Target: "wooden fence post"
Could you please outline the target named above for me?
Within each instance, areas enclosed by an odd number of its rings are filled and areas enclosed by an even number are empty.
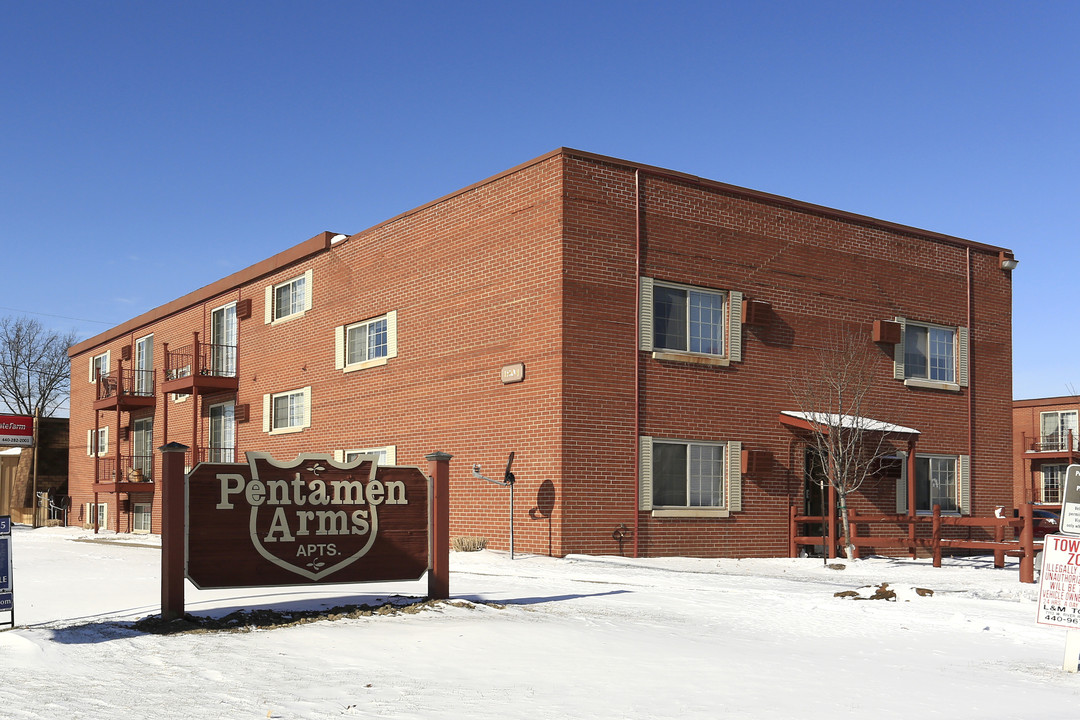
[[[1031,503],[1026,502],[1021,505],[1021,517],[1023,521],[1020,543],[1022,550],[1019,573],[1021,583],[1034,583],[1034,547],[1033,524],[1033,509]]]
[[[184,586],[185,578],[184,555],[185,512],[184,459],[188,447],[174,441],[158,448],[162,455],[161,497],[162,501],[161,602],[161,616],[164,621],[184,617]]]
[[[793,504],[789,504],[789,557],[793,558],[798,556],[798,547],[795,539],[797,535],[797,524],[795,520],[796,514],[796,506]]]
[[[433,480],[432,487],[433,501],[431,534],[432,538],[432,565],[428,573],[428,598],[433,599],[449,599],[449,569],[448,565],[449,555],[449,461],[453,455],[442,452],[434,452],[424,456],[429,463],[429,472]]]
[[[994,567],[999,569],[1004,568],[1005,562],[1005,551],[1002,549],[994,549]],[[994,526],[994,541],[998,543],[1004,543],[1004,526],[999,524]]]
[[[933,505],[932,532],[932,539],[933,567],[940,568],[942,564],[941,543],[941,533],[942,529],[941,518],[941,509],[940,504]]]

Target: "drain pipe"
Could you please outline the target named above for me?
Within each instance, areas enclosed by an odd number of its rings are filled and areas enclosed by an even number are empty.
[[[973,358],[974,335],[972,306],[973,302],[972,275],[972,263],[971,248],[969,245],[966,249],[966,266],[967,314],[968,350],[967,364],[968,370],[967,405],[968,422],[967,435],[967,451],[969,464],[971,464],[973,456],[973,391],[974,387]],[[967,468],[969,487],[971,479],[971,467]],[[974,505],[973,498],[970,503]],[[968,507],[969,513],[972,507]]]
[[[635,274],[634,278],[635,294],[635,304],[634,313],[638,320],[635,324],[635,344],[633,349],[634,367],[634,424],[635,430],[633,439],[634,449],[633,455],[634,459],[633,477],[635,481],[635,502],[633,510],[634,523],[633,540],[633,558],[640,557],[640,495],[641,491],[640,474],[640,441],[641,431],[640,408],[640,346],[641,322],[639,318],[641,298],[640,282],[641,264],[641,244],[640,169],[634,170],[635,251]]]

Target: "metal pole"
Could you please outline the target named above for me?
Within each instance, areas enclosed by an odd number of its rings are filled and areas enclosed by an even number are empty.
[[[32,527],[36,528],[39,527],[38,516],[38,512],[40,501],[37,494],[38,460],[40,442],[39,429],[40,408],[35,410],[33,429],[33,441],[32,494]]]
[[[514,484],[510,482],[510,546],[511,558],[513,561],[515,555],[514,536]]]

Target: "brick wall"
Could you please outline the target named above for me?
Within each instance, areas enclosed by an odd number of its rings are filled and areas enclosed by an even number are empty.
[[[1010,279],[991,250],[978,246],[571,151],[558,151],[329,246],[223,281],[187,307],[172,307],[77,347],[72,358],[72,522],[78,525],[94,471],[85,438],[94,421],[88,366],[91,356],[107,348],[118,359],[121,347],[153,331],[156,367],[162,367],[162,343],[189,344],[194,330],[206,337],[213,308],[250,297],[253,314],[238,324],[239,391],[176,402],[159,396],[156,408],[138,413],[101,413],[100,423],[123,427],[141,415],[154,416],[155,447],[167,440],[206,446],[208,405],[227,398],[250,407],[250,420],[237,425],[237,447],[289,459],[298,452],[395,445],[398,463],[426,467],[422,456],[436,449],[451,453],[451,534],[486,536],[491,547],[506,549],[509,541],[509,491],[472,477],[474,462],[496,479],[514,450],[516,548],[527,552],[631,554],[636,540],[642,555],[784,555],[787,550],[787,507],[802,500],[802,446],[777,419],[780,411],[796,409],[788,385],[835,333],[899,316],[971,329],[971,386],[959,392],[910,388],[892,378],[892,346],[868,346],[881,381],[873,396],[874,417],[921,430],[919,451],[972,455],[973,511],[982,515],[1010,499]],[[636,348],[637,200],[640,204],[640,273],[657,279],[739,292],[772,305],[764,325],[744,327],[743,361],[722,367],[658,360]],[[737,441],[770,457],[762,471],[743,479],[743,511],[724,518],[659,518],[637,510],[637,434],[705,441]],[[346,373],[334,368],[334,328],[396,310],[399,354],[384,365]],[[269,435],[262,430],[263,395],[311,386],[311,426],[298,433]],[[301,317],[272,325],[263,323],[265,288],[312,270],[312,308]],[[895,477],[868,488],[857,502],[887,510],[895,505]],[[516,361],[525,363],[525,382],[503,386],[498,370]],[[110,508],[110,527],[126,528],[127,519]],[[155,502],[153,527],[160,527],[160,509]],[[969,264],[972,316],[968,318]]]
[[[1042,452],[1041,439],[1041,422],[1042,412],[1080,411],[1080,397],[1053,397],[1049,398],[1017,400],[1013,404],[1012,414],[1013,422],[1012,454],[1014,485],[1014,507],[1029,501],[1040,502],[1044,500],[1041,493],[1042,480],[1041,469],[1043,465],[1069,465],[1071,460],[1067,453],[1057,452]],[[1073,454],[1072,461],[1080,460],[1080,454]],[[1080,437],[1074,437],[1073,444],[1080,443]]]

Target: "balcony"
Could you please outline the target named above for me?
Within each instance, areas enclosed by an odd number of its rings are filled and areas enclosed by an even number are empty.
[[[1080,439],[1071,429],[1042,435],[1031,438],[1027,437],[1026,433],[1022,435],[1023,446],[1026,454],[1038,453],[1041,458],[1051,459],[1068,458],[1074,455],[1080,455],[1080,449],[1077,445]]]
[[[155,493],[154,472],[154,456],[132,456],[98,458],[96,482],[92,485],[94,492],[115,493]]]
[[[148,370],[125,369],[121,367],[114,372],[100,375],[97,380],[95,400],[93,406],[95,410],[107,410],[130,411],[142,408],[154,407],[156,403],[154,371]]]
[[[235,391],[238,387],[237,364],[237,349],[236,345],[208,344],[200,343],[196,332],[193,344],[174,349],[165,344],[165,373],[162,387],[163,393],[192,394],[201,394],[210,392]]]

